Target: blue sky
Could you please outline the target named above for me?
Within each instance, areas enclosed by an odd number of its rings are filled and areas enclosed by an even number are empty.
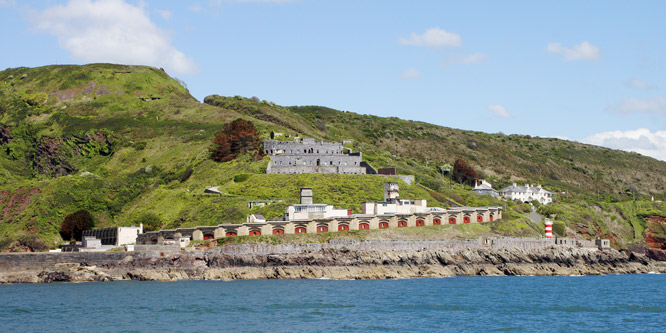
[[[165,68],[169,74],[185,81],[191,93],[200,100],[209,94],[254,96],[283,105],[319,105],[361,113],[424,121],[450,127],[488,132],[563,138],[637,152],[666,161],[666,43],[662,42],[666,31],[666,1],[455,1],[381,1],[269,0],[163,1],[95,0],[32,1],[0,0],[0,34],[5,48],[0,54],[0,68],[100,62],[139,64]]]

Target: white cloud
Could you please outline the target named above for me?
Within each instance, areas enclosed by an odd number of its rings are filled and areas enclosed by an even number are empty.
[[[477,53],[473,53],[468,55],[462,56],[451,56],[445,59],[442,63],[443,66],[448,66],[456,64],[474,64],[484,62],[487,58],[487,54]]]
[[[560,43],[549,43],[547,47],[547,51],[551,53],[555,53],[560,54],[564,56],[565,60],[569,61],[586,60],[600,60],[601,58],[600,50],[598,47],[591,44],[584,40],[583,42],[570,48],[562,46]]]
[[[599,133],[583,139],[583,142],[590,144],[628,151],[632,151],[664,161],[666,161],[666,131],[657,131],[653,133],[649,129],[641,128],[642,129],[623,131],[615,131]]]
[[[424,46],[434,48],[440,48],[448,46],[453,47],[458,47],[462,46],[462,38],[457,34],[448,32],[437,27],[426,30],[423,34],[412,33],[409,37],[399,37],[399,43],[404,45],[419,46]]]
[[[637,78],[632,79],[625,82],[625,86],[636,89],[643,90],[652,90],[656,88],[657,87],[651,86],[649,85],[642,80]]]
[[[401,79],[406,80],[414,80],[420,78],[421,73],[420,72],[419,70],[412,68],[410,68],[406,70],[401,74]]]
[[[158,14],[160,14],[160,15],[163,19],[167,20],[167,21],[171,19],[173,15],[173,12],[169,10],[157,10]]]
[[[497,104],[488,104],[487,107],[494,115],[502,118],[509,119],[513,118],[513,116],[507,112],[506,108],[504,106]]]
[[[39,31],[54,35],[58,39],[60,46],[69,52],[73,58],[89,62],[105,62],[148,65],[164,68],[178,74],[194,74],[197,70],[197,65],[193,60],[171,45],[169,33],[158,28],[150,19],[142,5],[134,6],[122,0],[71,0],[65,5],[56,5],[32,14],[30,18],[35,28]]]
[[[190,11],[195,12],[200,12],[202,9],[202,7],[198,5],[193,5],[195,6],[189,7],[189,9]]]
[[[637,113],[658,114],[656,115],[666,113],[666,100],[661,97],[652,97],[648,98],[629,98],[624,100],[618,104],[614,106],[607,108],[607,111],[609,111],[624,115],[629,114]]]

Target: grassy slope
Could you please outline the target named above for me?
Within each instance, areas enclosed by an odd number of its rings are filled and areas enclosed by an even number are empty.
[[[268,159],[253,161],[248,155],[221,165],[207,159],[207,150],[214,135],[224,123],[239,117],[253,121],[266,138],[273,131],[330,140],[354,139],[352,147],[375,167],[397,167],[403,173],[416,175],[417,181],[426,187],[401,185],[403,197],[424,198],[444,208],[449,200],[468,205],[498,205],[496,200],[471,194],[468,188],[450,183],[441,176],[438,166],[463,158],[500,186],[513,180],[544,183],[549,189],[567,191],[568,195],[555,205],[542,208],[543,212],[567,223],[568,231],[589,237],[608,235],[616,237],[619,246],[639,241],[645,228],[642,216],[650,212],[664,215],[666,208],[662,204],[644,201],[649,196],[665,198],[666,163],[638,155],[561,140],[498,135],[458,130],[417,122],[363,115],[320,107],[283,107],[238,97],[209,96],[204,104],[197,101],[181,86],[161,70],[147,67],[97,64],[84,66],[54,66],[10,69],[0,72],[0,125],[11,128],[13,141],[0,149],[0,212],[3,218],[0,228],[0,248],[14,240],[36,235],[50,246],[60,241],[57,231],[64,216],[82,208],[92,211],[100,227],[140,222],[146,212],[155,213],[166,227],[191,226],[243,221],[246,214],[256,212],[271,217],[281,216],[285,206],[297,201],[297,187],[314,186],[315,200],[359,211],[361,201],[382,199],[382,178],[371,176],[319,175],[267,175],[263,173]],[[38,174],[31,167],[38,138],[70,138],[103,129],[116,138],[110,155],[92,154],[67,158],[77,171],[68,176],[53,178]],[[505,221],[480,229],[490,232],[512,235],[540,235],[542,226],[527,221],[527,206],[509,203]],[[246,207],[247,200],[282,199],[281,203],[251,210]],[[219,186],[224,195],[203,194],[203,189],[210,185]],[[250,174],[249,178],[241,182],[233,181],[237,174]]]

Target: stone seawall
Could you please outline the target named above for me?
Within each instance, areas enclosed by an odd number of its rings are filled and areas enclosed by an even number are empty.
[[[491,245],[484,241],[338,241],[322,244],[285,244],[271,245],[263,244],[231,245],[204,251],[190,251],[125,253],[121,252],[101,253],[50,253],[6,254],[0,255],[0,283],[74,281],[105,281],[127,279],[166,281],[188,279],[216,279],[220,280],[239,279],[313,278],[352,279],[430,277],[465,275],[555,275],[622,274],[657,272],[666,273],[666,264],[648,260],[645,256],[619,252],[611,249],[579,248],[552,245],[540,240],[495,240]]]

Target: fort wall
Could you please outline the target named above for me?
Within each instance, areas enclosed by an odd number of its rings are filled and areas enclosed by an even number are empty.
[[[176,239],[182,237],[188,237],[192,240],[202,240],[245,235],[259,235],[331,232],[354,230],[368,230],[409,227],[416,227],[447,224],[483,223],[497,221],[502,218],[502,207],[462,207],[453,209],[421,214],[402,214],[368,215],[358,214],[341,217],[305,220],[283,221],[269,221],[265,223],[224,224],[214,226],[204,226],[151,232],[140,234],[137,239],[137,244],[161,244],[166,240]]]

